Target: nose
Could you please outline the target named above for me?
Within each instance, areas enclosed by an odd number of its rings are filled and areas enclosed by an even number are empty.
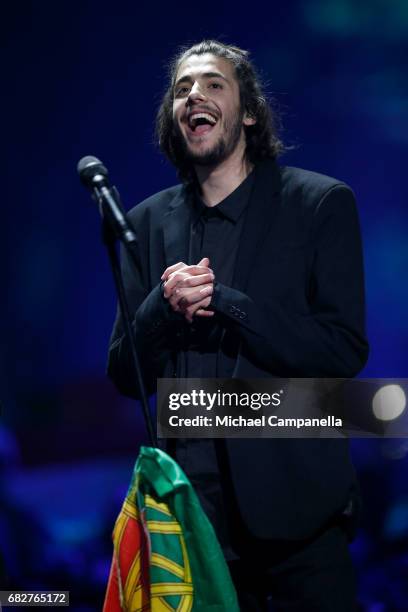
[[[201,101],[205,99],[205,95],[198,81],[194,82],[190,90],[189,94],[187,98],[187,104],[193,104],[193,103]]]

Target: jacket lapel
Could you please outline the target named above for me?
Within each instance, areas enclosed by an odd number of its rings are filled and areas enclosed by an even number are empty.
[[[254,263],[256,255],[267,238],[280,209],[280,202],[281,180],[279,167],[275,161],[268,159],[259,163],[255,169],[255,180],[250,199],[238,250],[232,287],[245,292]]]
[[[166,263],[167,267],[181,261],[187,263],[189,251],[190,231],[191,205],[190,196],[184,186],[171,202],[167,212],[163,218],[163,224],[164,244]]]

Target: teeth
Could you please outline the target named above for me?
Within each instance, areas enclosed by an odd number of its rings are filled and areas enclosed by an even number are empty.
[[[193,115],[190,115],[189,119],[189,123],[190,127],[194,127],[196,124],[198,119],[203,118],[207,120],[212,124],[210,125],[215,125],[217,121],[213,116],[207,113],[197,113]]]

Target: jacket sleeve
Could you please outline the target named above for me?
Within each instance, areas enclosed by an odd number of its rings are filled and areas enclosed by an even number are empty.
[[[161,376],[165,365],[171,357],[171,348],[169,338],[165,331],[174,321],[176,316],[169,304],[162,295],[161,284],[157,284],[150,292],[146,287],[140,264],[136,267],[122,248],[122,274],[130,311],[133,316],[132,326],[135,338],[137,351],[144,381],[149,395],[155,392],[157,378]],[[122,394],[138,398],[140,394],[136,383],[133,362],[129,345],[124,333],[123,322],[118,306],[118,310],[110,341],[107,370],[108,374]]]
[[[265,369],[276,375],[308,377],[312,376],[349,377],[355,376],[365,363],[368,355],[368,347],[364,330],[364,282],[360,232],[353,192],[346,185],[335,185],[324,194],[314,211],[312,238],[314,249],[311,277],[309,281],[308,311],[300,313],[292,310],[272,298],[254,299],[242,292],[216,283],[211,306],[223,317],[225,326],[240,337],[243,348],[253,360]],[[262,287],[257,287],[257,295],[262,296]],[[261,279],[262,284],[269,279]]]

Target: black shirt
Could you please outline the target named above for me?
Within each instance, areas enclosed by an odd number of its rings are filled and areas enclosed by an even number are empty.
[[[245,214],[254,180],[252,172],[233,192],[217,205],[212,207],[206,206],[197,193],[194,202],[190,230],[189,264],[196,264],[204,257],[208,257],[210,261],[210,266],[215,275],[215,280],[227,286],[232,284],[237,253],[244,223]],[[194,317],[193,324],[186,327],[187,339],[185,361],[185,376],[189,378],[212,378],[218,375],[217,360],[217,354],[222,332],[222,328],[216,316],[209,318]]]
[[[204,257],[208,257],[217,281],[228,286],[232,284],[237,253],[242,235],[246,211],[254,181],[253,171],[232,193],[216,206],[207,207],[197,193],[194,201],[191,218],[189,256],[189,264],[196,264]],[[231,548],[225,509],[225,502],[220,484],[219,468],[214,441],[210,439],[178,439],[175,445],[176,459],[191,481],[203,507],[214,527],[227,559],[233,559],[237,556]],[[209,318],[194,317],[192,324],[185,327],[184,376],[190,378],[216,378],[218,373],[217,355],[223,331],[222,326],[215,315]]]

